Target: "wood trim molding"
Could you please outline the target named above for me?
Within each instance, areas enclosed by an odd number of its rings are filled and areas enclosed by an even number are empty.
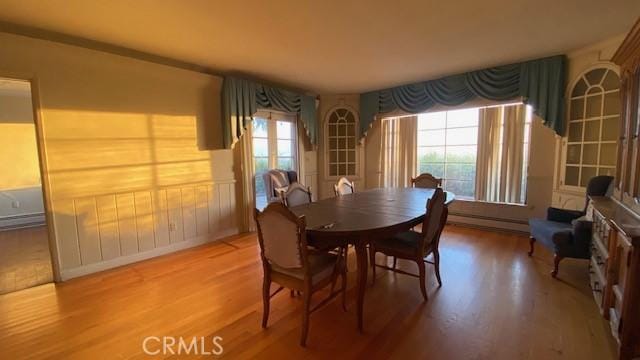
[[[640,53],[640,48],[636,46],[640,41],[640,18],[634,25],[623,41],[622,43],[613,56],[611,61],[621,66],[623,71],[634,68],[639,65]]]

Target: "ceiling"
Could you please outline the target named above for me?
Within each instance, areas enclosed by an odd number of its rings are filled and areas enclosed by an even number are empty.
[[[345,0],[341,1],[263,0],[214,1],[206,0],[51,0],[0,0],[0,21],[56,32],[111,44],[199,65],[220,73],[228,72],[241,73],[277,83],[320,93],[354,93],[439,77],[465,71],[571,51],[628,31],[640,14],[640,1],[634,0],[398,0]]]

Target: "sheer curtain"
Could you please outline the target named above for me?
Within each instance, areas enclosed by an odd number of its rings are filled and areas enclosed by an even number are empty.
[[[417,116],[408,116],[406,117],[397,117],[384,119],[382,122],[382,139],[380,149],[380,171],[382,175],[382,187],[407,187],[411,186],[411,178],[416,175],[417,159]]]
[[[520,203],[522,191],[524,134],[526,117],[526,107],[520,104],[506,106],[492,107],[480,109],[478,136],[478,148],[476,168],[476,182],[475,195],[477,200],[496,202]]]

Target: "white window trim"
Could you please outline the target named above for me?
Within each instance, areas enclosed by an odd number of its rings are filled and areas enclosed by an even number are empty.
[[[333,107],[327,111],[324,120],[323,128],[324,132],[323,141],[325,162],[324,160],[324,178],[327,180],[337,180],[343,177],[347,177],[353,180],[360,178],[360,165],[359,136],[358,132],[359,126],[359,113],[352,107],[346,104],[340,104]],[[345,109],[353,114],[355,122],[355,145],[354,149],[355,155],[355,174],[351,175],[330,175],[330,156],[331,150],[329,144],[329,121],[330,117],[335,111],[340,109]]]
[[[579,194],[583,194],[587,187],[568,185],[564,184],[566,172],[567,160],[567,153],[569,142],[568,140],[571,111],[571,105],[572,95],[574,88],[583,77],[592,70],[603,68],[615,72],[620,77],[619,67],[613,63],[607,62],[599,62],[586,68],[575,77],[567,88],[565,93],[566,105],[565,117],[567,126],[566,133],[561,139],[561,145],[560,164],[558,182],[558,188],[563,191],[567,191]],[[611,143],[617,144],[618,139],[611,141],[583,141],[579,143],[585,144],[594,143],[592,144]],[[599,159],[600,155],[598,152],[598,165],[584,167],[609,167],[613,169],[615,175],[616,166],[599,166]],[[608,118],[602,114],[600,117],[596,118],[583,119],[583,124],[587,121]],[[583,151],[580,156],[580,163],[578,166],[581,172]],[[602,135],[602,124],[600,127],[600,138]],[[603,94],[609,93],[614,91],[609,91],[605,92],[603,88]],[[620,121],[622,121],[622,114],[619,113]],[[586,105],[586,94],[585,96],[585,107]],[[616,116],[607,116],[610,118]],[[618,91],[622,91],[619,87]]]

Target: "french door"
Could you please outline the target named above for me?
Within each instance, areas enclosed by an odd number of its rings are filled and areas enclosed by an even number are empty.
[[[264,208],[267,204],[267,196],[263,176],[264,173],[272,169],[289,170],[297,170],[298,164],[296,137],[297,132],[296,125],[296,117],[289,114],[261,111],[256,114],[252,123],[252,143],[254,174],[255,204],[258,209]]]

